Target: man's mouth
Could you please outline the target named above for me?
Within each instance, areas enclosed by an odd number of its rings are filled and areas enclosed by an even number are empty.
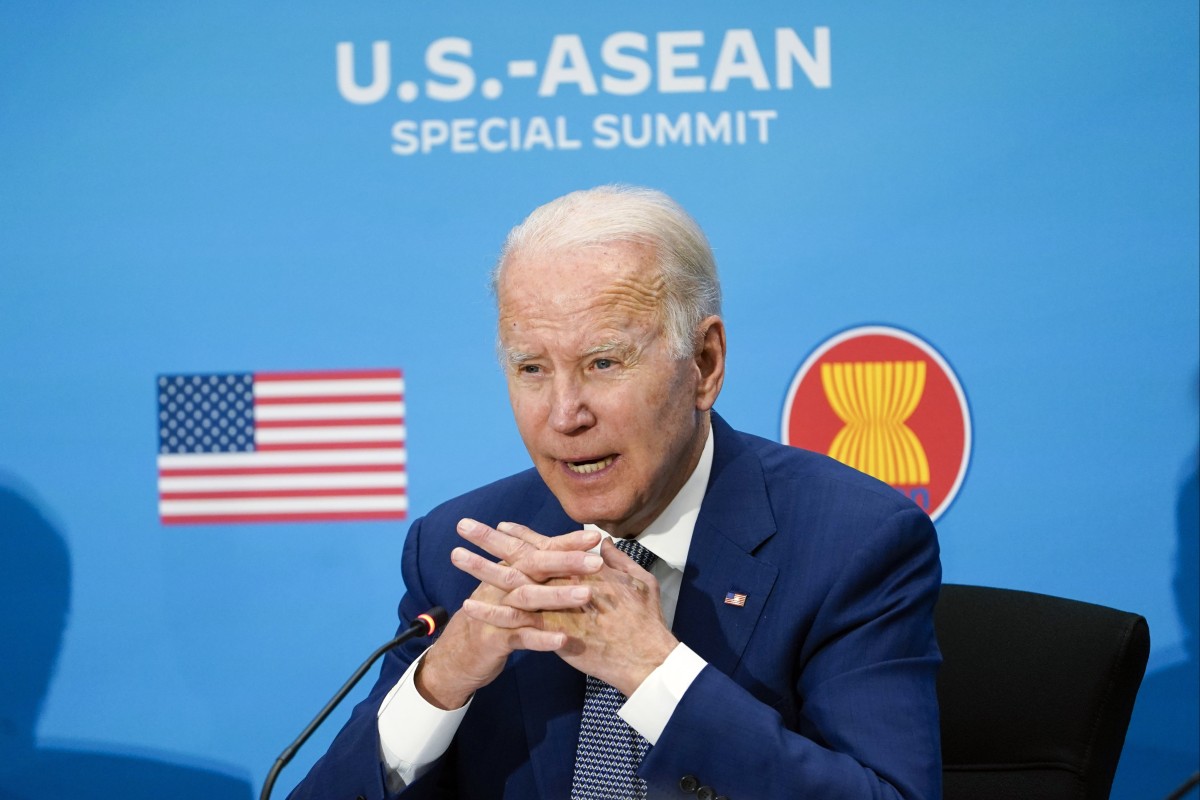
[[[583,475],[597,472],[604,469],[613,463],[616,457],[615,455],[610,455],[605,457],[592,460],[570,461],[565,462],[568,468],[574,473]]]

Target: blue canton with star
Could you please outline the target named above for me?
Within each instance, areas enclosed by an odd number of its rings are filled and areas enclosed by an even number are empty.
[[[159,454],[254,452],[253,374],[245,373],[213,375],[160,375],[157,380],[159,433]]]

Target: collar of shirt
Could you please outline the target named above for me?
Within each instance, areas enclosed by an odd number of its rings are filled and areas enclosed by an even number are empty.
[[[714,448],[712,430],[710,425],[700,460],[684,485],[663,511],[635,539],[673,569],[683,573],[696,521],[704,498],[712,467]],[[589,530],[600,530],[606,538],[613,538],[593,524],[589,523],[583,526]]]

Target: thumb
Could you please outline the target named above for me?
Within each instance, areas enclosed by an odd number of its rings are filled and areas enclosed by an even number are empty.
[[[605,539],[601,548],[601,553],[606,565],[620,572],[624,573],[645,583],[652,579],[651,574],[628,555],[615,545],[611,539]]]

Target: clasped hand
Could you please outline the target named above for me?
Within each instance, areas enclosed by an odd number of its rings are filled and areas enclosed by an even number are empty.
[[[578,670],[604,680],[629,696],[677,644],[662,618],[657,580],[607,540],[598,554],[590,552],[602,537],[596,531],[578,531],[548,538],[516,523],[500,523],[496,529],[466,518],[457,525],[460,536],[500,560],[492,561],[461,547],[451,553],[452,564],[481,581],[425,657],[417,676],[417,687],[428,701],[444,708],[459,708],[475,690],[495,680],[511,651],[522,649],[554,652]]]

